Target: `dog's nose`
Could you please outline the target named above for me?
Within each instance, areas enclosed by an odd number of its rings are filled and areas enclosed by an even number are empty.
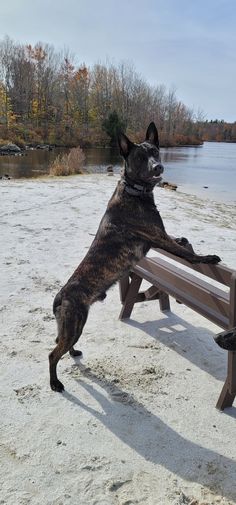
[[[154,165],[153,168],[154,172],[158,175],[163,173],[164,169],[163,165],[160,163],[158,163]]]

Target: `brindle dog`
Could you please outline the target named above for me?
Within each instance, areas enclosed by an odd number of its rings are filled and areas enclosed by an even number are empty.
[[[153,189],[160,180],[163,169],[160,159],[158,134],[155,124],[151,123],[147,130],[145,142],[138,144],[134,144],[121,132],[118,137],[121,154],[126,162],[124,172],[110,200],[95,237],[87,254],[66,284],[55,297],[53,309],[58,325],[57,347],[49,354],[50,374],[50,383],[52,390],[60,392],[64,389],[63,384],[58,380],[56,368],[59,360],[67,351],[72,356],[82,355],[81,351],[75,350],[74,346],[81,334],[88,315],[89,308],[94,302],[105,299],[107,290],[125,274],[145,255],[151,247],[157,247],[172,253],[193,263],[206,263],[217,264],[221,259],[215,255],[202,256],[195,254],[189,245],[187,239],[173,239],[169,237],[165,230],[162,220],[154,202]]]

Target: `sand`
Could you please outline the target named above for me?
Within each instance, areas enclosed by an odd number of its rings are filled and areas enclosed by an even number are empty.
[[[86,253],[118,179],[104,175],[86,175],[66,178],[46,178],[35,180],[1,181],[0,191],[1,235],[0,261],[1,277],[0,317],[1,327],[0,382],[1,410],[0,447],[0,504],[15,505],[139,505],[229,504],[236,503],[236,411],[235,406],[221,413],[214,408],[226,374],[226,353],[215,345],[213,337],[220,329],[189,309],[171,300],[171,313],[165,315],[159,311],[158,302],[136,304],[130,320],[121,323],[118,319],[120,308],[118,285],[109,291],[106,300],[93,306],[80,341],[83,358],[76,361],[66,355],[57,368],[66,389],[63,394],[54,393],[49,389],[48,372],[48,354],[54,345],[56,326],[52,311],[53,298]],[[185,194],[178,190],[176,194],[157,187],[155,198],[168,232],[176,236],[187,236],[197,252],[219,254],[228,266],[236,268],[236,210],[231,206]]]

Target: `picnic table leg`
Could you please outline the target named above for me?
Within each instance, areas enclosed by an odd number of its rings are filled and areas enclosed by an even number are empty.
[[[227,377],[216,406],[219,410],[223,410],[228,407],[231,407],[234,401],[236,394],[236,352],[234,351],[229,351],[228,354],[228,366]]]
[[[228,360],[227,377],[219,398],[216,407],[221,410],[227,407],[231,407],[235,398],[236,394],[236,351],[228,351]],[[230,292],[230,300],[229,329],[233,328],[236,324],[236,275],[234,272],[231,279]]]
[[[160,309],[162,312],[167,311],[171,310],[170,309],[169,295],[166,293],[161,291],[159,295],[159,301]]]
[[[129,276],[129,274],[126,275],[120,279],[119,284],[120,297],[121,303],[124,303],[129,287],[130,283]]]
[[[123,302],[123,306],[120,314],[119,317],[120,320],[130,317],[133,307],[136,301],[140,286],[142,282],[142,278],[141,278],[135,274],[132,274],[131,281],[128,286],[128,288],[125,296],[125,282],[126,284],[126,289],[127,287],[127,283],[128,282],[123,279],[123,284],[121,288],[120,286],[121,297],[123,297],[123,300],[121,299],[122,303]]]

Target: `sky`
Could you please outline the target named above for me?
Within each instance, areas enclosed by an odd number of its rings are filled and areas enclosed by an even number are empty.
[[[59,50],[67,47],[75,54],[78,64],[85,62],[89,67],[98,61],[103,62],[108,59],[114,63],[126,60],[133,63],[136,70],[151,85],[163,84],[168,88],[175,88],[178,99],[194,110],[203,110],[206,119],[223,119],[227,121],[236,121],[236,102],[235,98],[236,80],[236,0],[69,0],[2,0],[0,11],[0,38],[7,34],[16,42],[35,44],[39,41],[52,44]]]

